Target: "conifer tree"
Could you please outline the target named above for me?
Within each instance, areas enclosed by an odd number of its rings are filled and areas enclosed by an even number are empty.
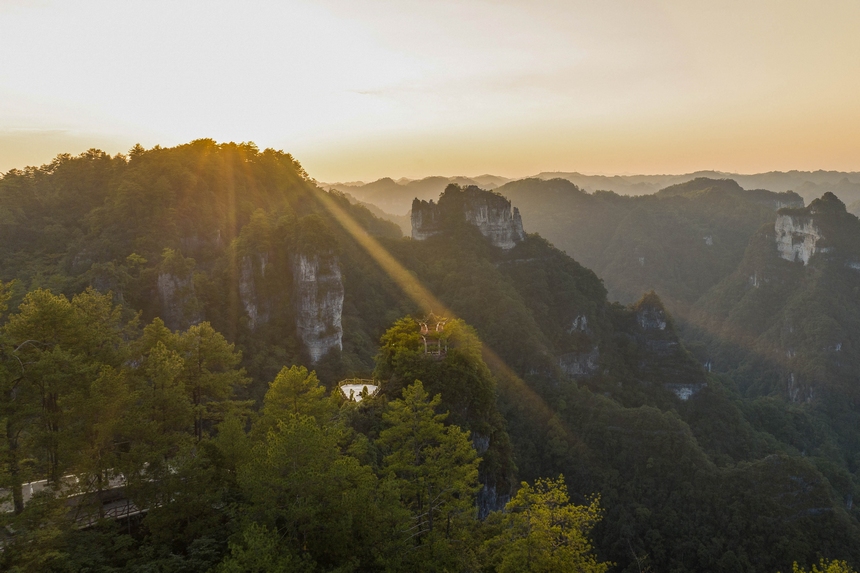
[[[440,570],[446,567],[462,568],[462,560],[471,557],[464,539],[466,532],[464,523],[476,517],[474,495],[478,489],[478,469],[479,459],[465,431],[456,426],[443,424],[448,415],[435,413],[442,399],[438,394],[430,399],[421,382],[417,381],[403,390],[403,398],[391,402],[383,417],[390,426],[379,434],[378,444],[387,452],[383,460],[383,475],[396,478],[402,501],[412,515],[406,532],[415,550],[412,566]]]
[[[589,534],[594,525],[600,518],[600,509],[596,498],[587,506],[571,505],[563,477],[556,479],[538,479],[533,487],[524,482],[513,500],[506,505],[506,513],[502,518],[502,532],[486,543],[491,549],[498,573],[559,573],[573,571],[588,573],[602,573],[608,570],[609,563],[599,563],[593,553]]]

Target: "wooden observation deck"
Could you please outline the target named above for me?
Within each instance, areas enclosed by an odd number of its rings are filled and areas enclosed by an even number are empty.
[[[424,346],[424,354],[430,358],[441,359],[446,356],[448,349],[448,343],[445,331],[445,326],[449,319],[437,316],[431,312],[427,317],[418,321],[420,329],[420,333]]]

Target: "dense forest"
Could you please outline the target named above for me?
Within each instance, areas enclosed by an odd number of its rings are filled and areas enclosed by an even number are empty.
[[[744,190],[735,181],[699,178],[661,190],[656,194],[632,197],[606,192],[586,193],[564,179],[543,180],[530,179],[508,183],[499,189],[519,207],[525,219],[544,236],[575,259],[596,272],[605,282],[611,299],[629,303],[638,299],[644,290],[655,289],[673,311],[682,313],[712,287],[735,269],[741,260],[751,235],[764,224],[773,222],[775,211],[781,206],[803,206],[803,200],[793,192],[775,193],[763,190]]]
[[[719,327],[696,331],[691,320],[701,299],[729,328],[741,294],[756,287],[732,274],[751,257],[770,258],[804,284],[779,300],[821,300],[832,294],[824,257],[807,265],[782,259],[757,230],[777,216],[775,200],[801,210],[795,195],[745,191],[725,183],[703,182],[637,200],[566,189],[571,201],[594,202],[616,219],[617,251],[639,258],[634,243],[676,250],[692,261],[704,247],[717,246],[700,267],[658,276],[663,282],[630,279],[627,305],[612,302],[599,276],[535,233],[508,249],[496,247],[469,220],[451,213],[427,241],[405,239],[398,227],[338,193],[322,191],[291,156],[278,151],[200,140],[174,148],[132,149],[127,156],[92,152],[5,174],[0,181],[0,278],[3,295],[0,376],[5,434],[0,488],[5,492],[0,560],[5,569],[25,571],[783,571],[860,565],[860,519],[852,501],[857,485],[852,333],[845,332],[832,370],[816,370],[819,353],[810,352],[807,372],[834,372],[826,407],[815,397],[793,401],[778,384],[755,388],[751,357],[723,349]],[[841,261],[839,304],[854,310],[856,294],[848,284],[857,220],[826,198],[796,216],[816,219]],[[444,353],[427,354],[420,322],[431,313],[444,318]],[[338,381],[373,378],[380,391],[357,402],[343,398]],[[135,515],[111,520],[112,495],[119,490]],[[739,234],[704,241],[711,220]],[[528,208],[511,183],[508,192],[530,231]],[[628,226],[632,211],[654,218],[654,225]],[[677,324],[671,313],[678,300],[689,303]],[[25,496],[22,485],[42,480],[48,485]],[[451,185],[443,194],[456,199],[463,190]],[[809,338],[830,327],[813,323]]]

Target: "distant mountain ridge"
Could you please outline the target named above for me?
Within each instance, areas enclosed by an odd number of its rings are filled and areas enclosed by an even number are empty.
[[[473,178],[461,176],[447,177],[433,176],[417,180],[402,178],[396,181],[389,177],[384,178],[368,183],[322,183],[322,187],[348,193],[361,201],[373,204],[386,212],[396,216],[407,214],[411,207],[413,199],[417,198],[425,201],[436,200],[448,185],[455,184],[464,187],[475,186],[489,190],[494,189],[511,180],[503,177],[487,174]]]
[[[547,179],[561,178],[570,181],[587,192],[594,192],[600,190],[612,191],[624,195],[635,195],[652,194],[664,188],[686,182],[697,178],[724,179],[732,179],[745,189],[765,189],[776,192],[795,191],[808,203],[828,192],[835,194],[847,204],[860,200],[860,172],[847,172],[818,170],[813,172],[792,170],[787,172],[776,171],[754,174],[743,174],[706,170],[680,175],[585,175],[575,172],[542,172],[533,177],[540,179]]]
[[[587,175],[576,172],[542,172],[524,179],[565,179],[586,192],[612,191],[620,195],[636,196],[653,194],[665,188],[701,178],[718,179],[731,179],[745,189],[765,189],[776,192],[794,191],[808,203],[830,191],[852,209],[852,203],[860,202],[860,172],[823,171],[777,171],[755,174],[741,174],[709,170],[684,174],[670,175]],[[451,177],[434,176],[416,180],[384,178],[373,182],[321,183],[323,187],[349,193],[361,201],[372,203],[384,211],[396,215],[406,215],[414,198],[425,200],[437,199],[447,185],[453,183],[463,186],[476,185],[484,189],[495,189],[516,180],[488,174],[474,177],[455,176]]]

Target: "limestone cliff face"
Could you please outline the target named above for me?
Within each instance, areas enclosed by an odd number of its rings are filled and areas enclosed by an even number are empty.
[[[344,296],[344,289],[339,259],[334,254],[304,254],[300,253],[292,256],[292,269],[296,310],[296,326],[298,335],[304,344],[312,363],[316,363],[332,349],[342,350],[342,315]]]
[[[411,214],[411,220],[412,230],[411,235],[414,240],[425,240],[430,237],[442,232],[442,218],[441,213],[437,205],[432,201],[423,201],[414,198]]]
[[[561,370],[567,375],[574,379],[579,379],[589,377],[595,375],[599,369],[600,357],[599,347],[596,345],[588,352],[563,354],[558,359],[558,363]]]
[[[822,238],[821,232],[810,217],[787,214],[778,214],[775,224],[776,242],[778,251],[781,257],[790,261],[802,261],[804,265],[808,264],[809,260],[816,251],[816,245]]]
[[[501,195],[472,186],[464,188],[450,184],[440,198],[438,203],[423,201],[416,198],[413,202],[412,213],[412,238],[416,240],[424,240],[443,231],[445,224],[455,218],[460,218],[473,225],[496,246],[505,249],[510,249],[526,238],[518,208],[511,208],[511,202]]]
[[[239,294],[242,305],[247,315],[249,328],[253,330],[259,325],[266,323],[269,319],[269,312],[265,301],[261,301],[258,291],[256,276],[265,279],[268,257],[267,253],[258,255],[242,257],[239,272]]]
[[[201,322],[203,318],[201,306],[196,297],[192,276],[181,276],[168,272],[160,272],[157,279],[157,289],[161,310],[160,314],[166,326],[173,330],[183,330],[194,324]]]
[[[665,310],[660,306],[653,304],[642,304],[636,313],[636,319],[641,328],[646,331],[655,330],[664,331],[667,326],[667,320]]]
[[[525,238],[521,216],[518,209],[514,207],[512,212],[510,201],[501,196],[487,192],[479,193],[471,189],[466,191],[468,198],[464,215],[465,219],[479,229],[483,235],[489,238],[493,244],[504,249],[510,249]]]

